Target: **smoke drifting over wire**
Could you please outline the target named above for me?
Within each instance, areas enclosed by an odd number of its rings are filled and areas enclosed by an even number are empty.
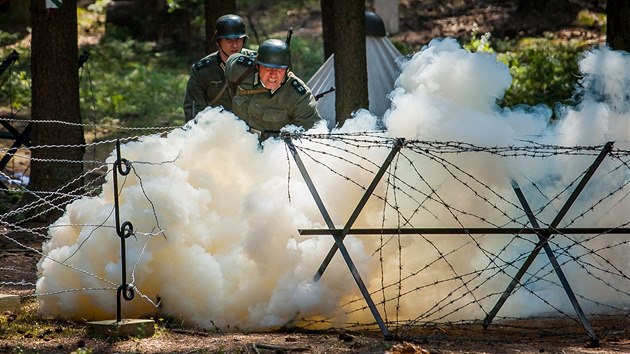
[[[299,317],[319,316],[337,323],[372,322],[370,311],[352,311],[365,305],[342,258],[337,254],[319,283],[311,279],[333,242],[330,236],[313,237],[299,236],[297,229],[327,228],[283,141],[267,140],[260,149],[257,139],[234,114],[207,108],[188,129],[176,129],[165,138],[150,136],[122,146],[122,156],[132,162],[133,172],[119,180],[122,219],[132,222],[136,235],[127,239],[127,278],[143,296],[162,299],[161,313],[201,327],[273,328]],[[391,95],[392,109],[385,114],[386,137],[436,141],[459,141],[484,146],[520,145],[526,140],[555,145],[600,145],[613,140],[617,148],[628,149],[630,138],[630,72],[630,56],[604,48],[586,52],[579,65],[583,75],[582,102],[575,108],[566,108],[561,119],[549,127],[550,110],[542,106],[516,110],[502,109],[495,104],[511,83],[510,71],[491,54],[466,52],[453,39],[435,40],[401,65],[402,72]],[[398,179],[386,177],[375,193],[400,207],[398,215],[379,198],[372,197],[354,227],[426,227],[489,226],[477,218],[461,214],[456,221],[445,204],[486,217],[499,226],[510,222],[505,213],[527,224],[510,187],[510,179],[535,182],[542,191],[529,197],[533,207],[550,202],[544,198],[556,195],[589,166],[595,156],[561,156],[553,158],[496,158],[480,152],[443,157],[484,184],[469,182],[470,190],[451,175],[458,172],[403,148],[394,172]],[[384,248],[379,237],[348,236],[344,242],[369,289],[386,289],[373,295],[385,315],[394,316],[396,306],[400,305],[399,319],[444,319],[481,318],[495,300],[483,296],[502,291],[510,279],[502,275],[493,277],[488,254],[498,254],[512,236],[431,236],[384,237]],[[69,289],[117,288],[121,279],[120,241],[113,228],[113,182],[110,176],[101,196],[75,201],[51,229],[39,267],[38,293],[54,293]],[[322,144],[306,139],[295,144],[310,149],[300,153],[333,221],[341,228],[364,192],[357,185],[368,186],[375,171],[388,154],[388,149],[363,149],[326,139]],[[116,292],[91,290],[40,296],[42,313],[70,318],[105,319],[115,315]],[[627,188],[609,201],[571,226],[621,226],[628,221],[629,200]],[[630,179],[628,167],[607,173],[612,167],[604,163],[600,178],[578,201],[565,220],[572,220],[604,195]],[[574,283],[576,292],[608,304],[627,306],[629,300],[594,278]],[[506,303],[505,314],[516,316],[550,309],[529,292],[518,292]],[[335,133],[373,132],[378,120],[367,111],[360,111]],[[530,287],[558,308],[569,304],[561,288],[540,281]],[[148,315],[159,311],[141,295],[130,302],[123,301],[124,317]],[[532,250],[533,235],[518,240],[499,256],[505,263]],[[630,272],[626,243],[620,242],[624,249],[609,249],[605,255],[624,275]],[[513,204],[502,202],[505,215],[479,200],[470,189],[495,200],[494,192],[509,199]],[[404,196],[405,180],[426,194],[440,196],[423,202]],[[565,195],[537,216],[548,223],[566,199]],[[605,281],[628,288],[628,278],[608,275]],[[569,263],[563,265],[570,280],[584,273]],[[461,294],[451,309],[443,302],[447,293]],[[328,133],[324,121],[307,133]],[[353,163],[334,157],[349,149]],[[458,277],[486,267],[489,272]],[[580,237],[561,237],[567,245]],[[471,291],[481,285],[483,294]],[[607,244],[611,238],[593,240]],[[309,150],[314,159],[304,157]]]

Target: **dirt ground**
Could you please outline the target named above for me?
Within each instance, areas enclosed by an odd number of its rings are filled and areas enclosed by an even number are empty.
[[[210,332],[163,323],[157,325],[155,335],[149,338],[105,339],[90,337],[85,323],[38,319],[33,329],[14,332],[7,329],[12,323],[32,319],[32,309],[37,302],[31,297],[37,277],[36,265],[44,238],[38,235],[19,233],[0,237],[0,284],[0,294],[23,295],[20,308],[10,308],[0,312],[0,352],[19,353],[196,353],[382,353],[630,353],[630,313],[588,318],[600,343],[593,347],[584,329],[578,324],[555,318],[520,319],[509,322],[496,322],[485,331],[480,324],[454,325],[431,328],[416,328],[412,331],[401,331],[394,340],[385,340],[380,332],[355,332],[344,330],[310,331],[295,329],[265,333],[244,333]],[[402,11],[401,32],[392,38],[415,47],[425,44],[432,38],[443,36],[465,37],[471,33],[473,24],[478,24],[480,32],[491,31],[493,36],[500,38],[507,36],[539,34],[551,30],[560,36],[585,38],[602,43],[602,34],[590,28],[576,28],[571,21],[557,16],[546,23],[534,15],[530,19],[516,16],[514,1],[502,1],[463,0],[459,1],[401,1]],[[590,6],[597,7],[598,1],[591,1]]]
[[[148,338],[106,339],[90,336],[86,323],[40,318],[33,314],[37,299],[27,296],[33,293],[34,285],[37,279],[36,268],[43,237],[29,233],[17,233],[9,235],[17,243],[6,237],[0,237],[0,282],[14,285],[0,285],[0,294],[22,295],[20,308],[5,309],[0,314],[0,352],[15,353],[241,353],[449,353],[578,353],[590,354],[630,353],[630,313],[605,316],[589,317],[589,321],[599,340],[599,345],[593,346],[583,327],[572,321],[556,318],[534,318],[492,323],[485,331],[481,324],[447,325],[432,328],[390,329],[398,337],[387,341],[379,331],[362,331],[334,330],[310,331],[298,328],[262,333],[222,332],[210,332],[169,323],[157,322],[155,335]],[[2,326],[20,322],[34,322],[31,329],[8,330]],[[40,225],[28,225],[29,230]]]

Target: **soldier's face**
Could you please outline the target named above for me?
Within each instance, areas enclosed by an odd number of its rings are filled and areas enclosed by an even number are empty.
[[[260,79],[263,84],[267,89],[274,90],[278,88],[282,83],[287,71],[287,68],[273,68],[267,67],[263,65],[259,65],[259,75]]]
[[[232,54],[238,53],[242,50],[244,43],[245,39],[243,38],[231,39],[227,38],[223,38],[218,40],[218,45],[220,48],[220,54],[224,61]]]

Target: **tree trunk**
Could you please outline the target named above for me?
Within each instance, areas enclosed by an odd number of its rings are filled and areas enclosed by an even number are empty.
[[[607,21],[607,42],[614,50],[622,50],[630,53],[630,2],[627,0],[608,0],[606,5]]]
[[[31,45],[32,55],[31,60],[32,82],[32,118],[36,121],[61,121],[74,124],[46,123],[33,123],[32,135],[31,184],[29,189],[40,192],[53,192],[81,194],[82,180],[72,181],[83,173],[83,147],[78,147],[85,143],[82,126],[76,124],[80,122],[77,32],[77,1],[64,1],[59,9],[47,9],[44,0],[31,0],[32,36]],[[50,202],[37,201],[43,210],[47,210],[45,217],[56,217],[61,216],[61,209],[52,206],[63,207],[70,199],[66,196],[62,197],[50,195],[44,195]]]
[[[346,119],[350,117],[353,112],[360,108],[369,108],[367,76],[365,13],[364,0],[334,1],[334,34],[335,38],[334,49],[334,59],[336,94],[335,106],[336,112],[336,120],[339,126],[342,126]]]
[[[324,62],[334,53],[334,19],[333,12],[334,0],[320,0],[321,13],[322,25],[322,32],[324,52]]]
[[[205,20],[206,48],[206,53],[212,53],[218,49],[214,36],[216,20],[221,16],[227,14],[234,14],[236,11],[236,0],[204,0]]]

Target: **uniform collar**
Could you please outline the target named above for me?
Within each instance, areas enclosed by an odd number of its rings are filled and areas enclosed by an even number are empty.
[[[218,63],[220,68],[224,71],[225,71],[225,67],[226,63],[223,60],[220,54],[220,52],[218,52],[217,55]]]

